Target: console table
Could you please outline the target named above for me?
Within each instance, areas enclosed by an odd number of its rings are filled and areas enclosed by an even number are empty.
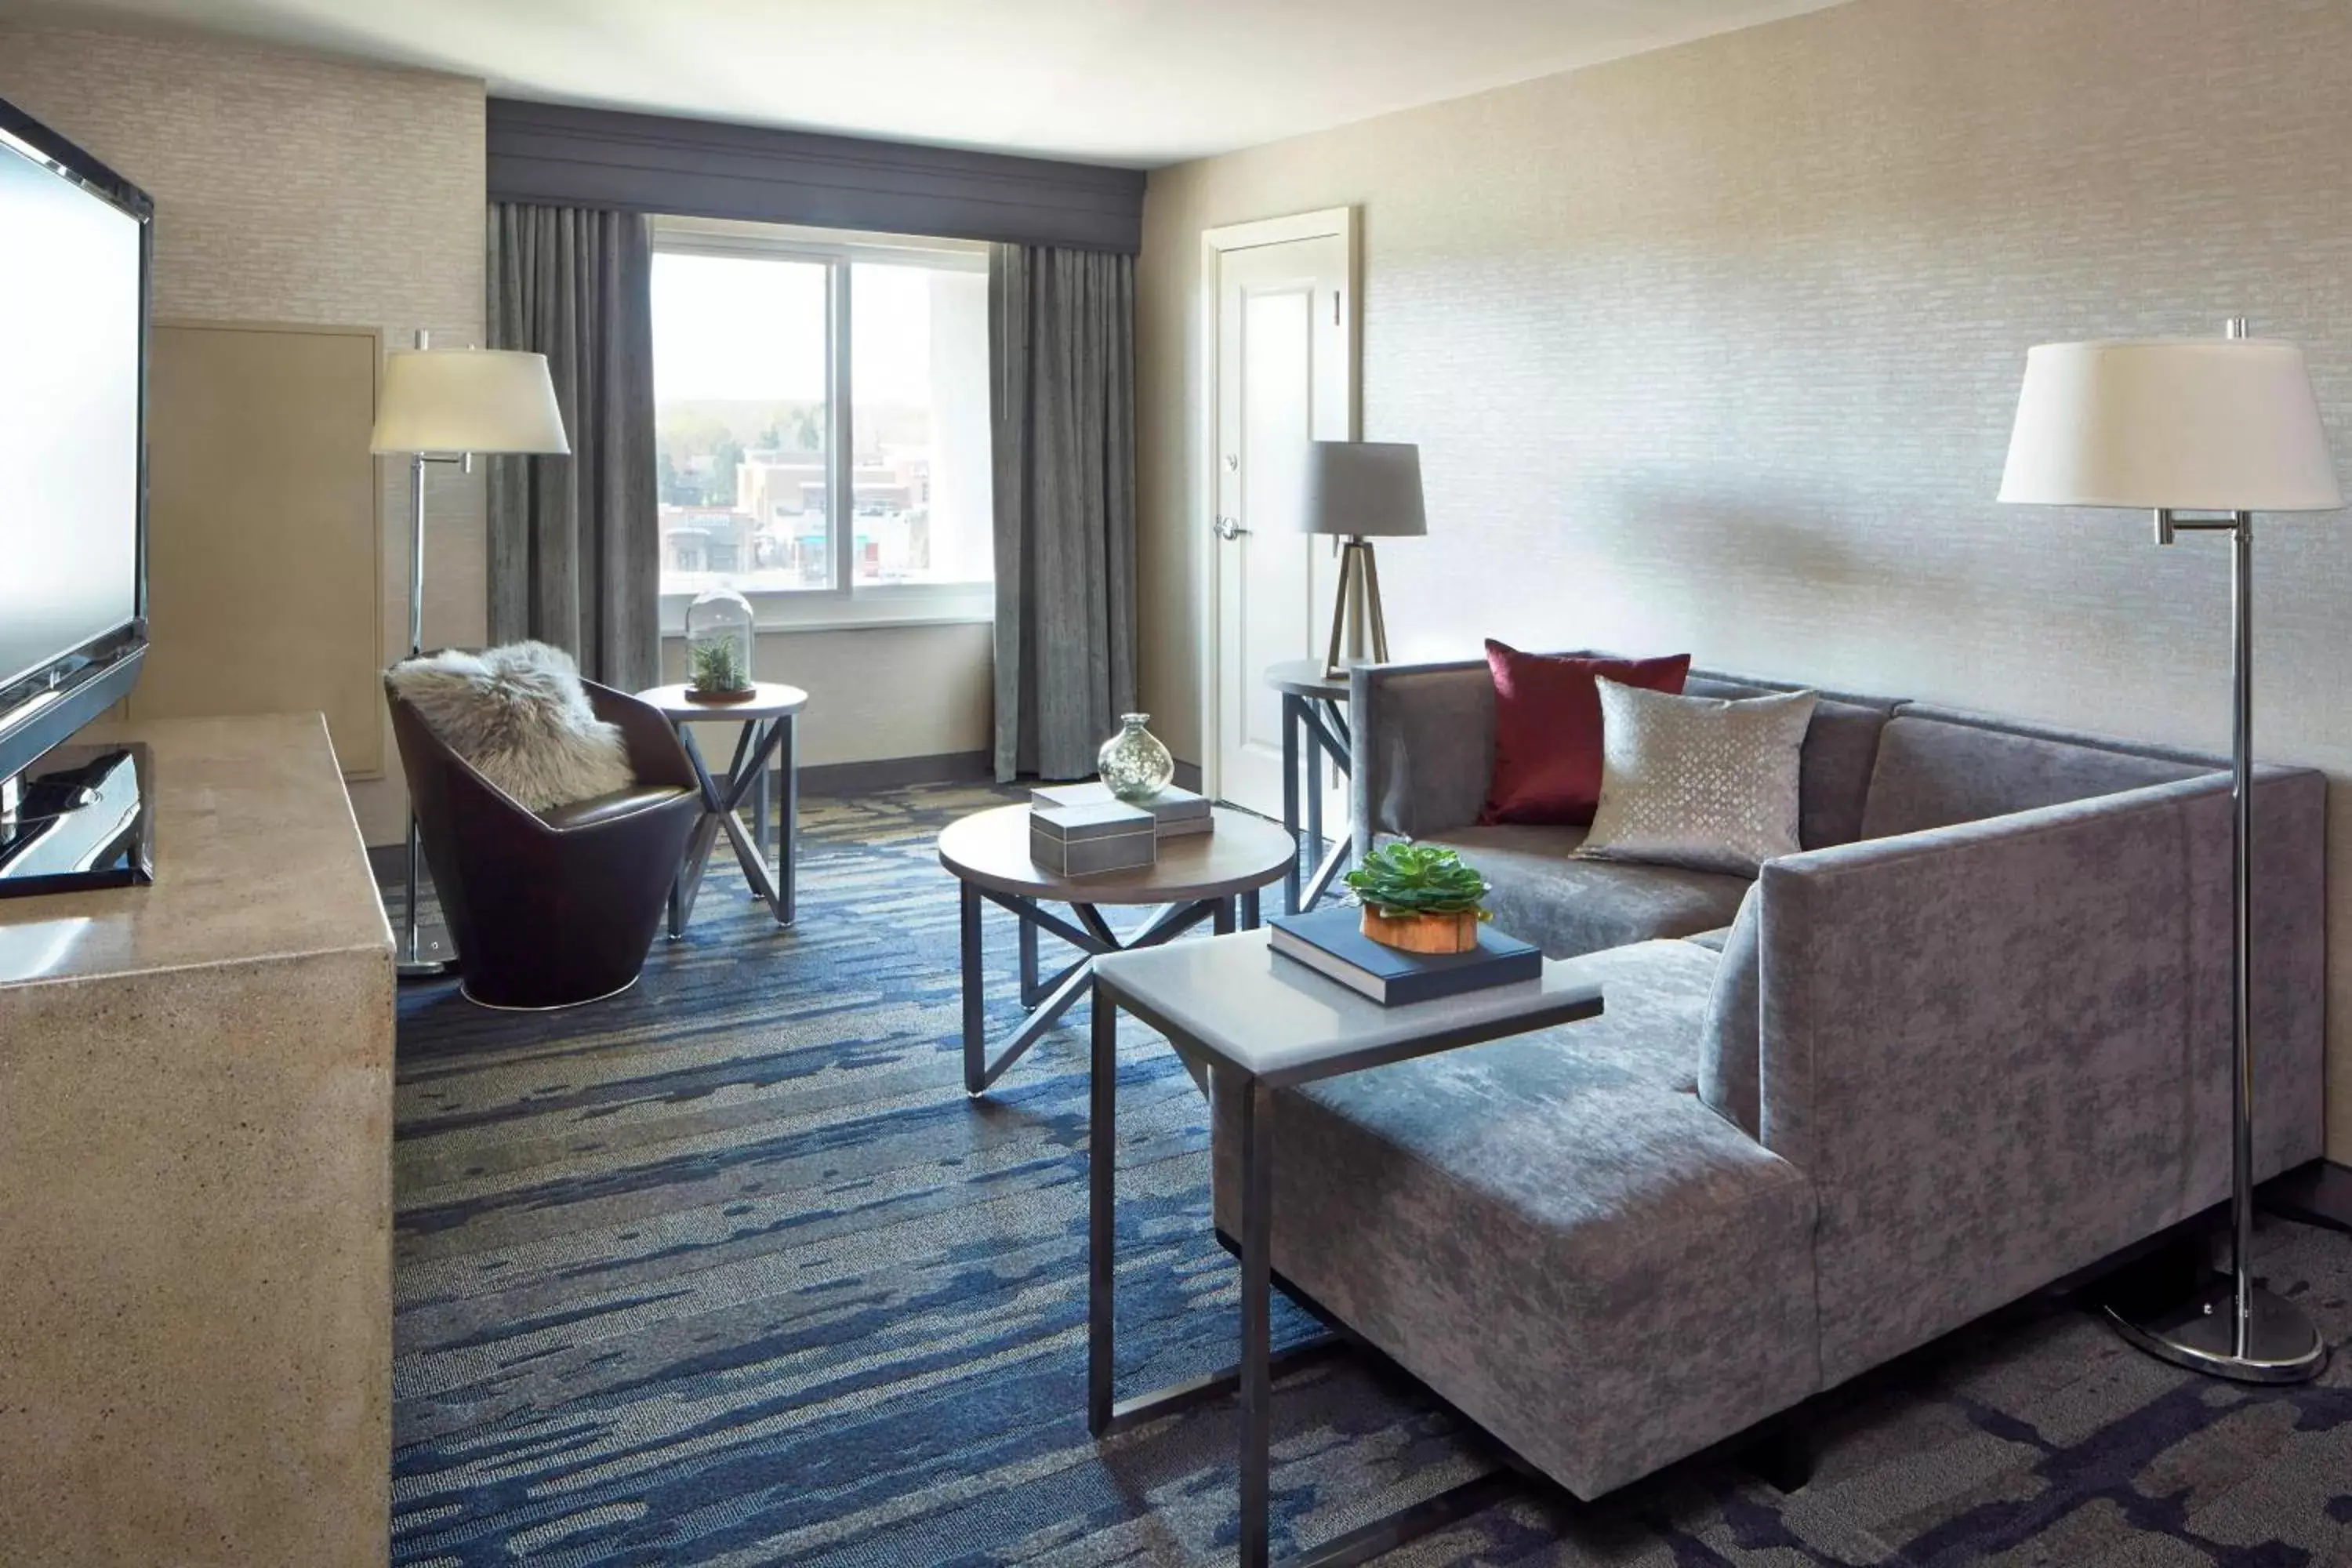
[[[0,1560],[48,1564],[383,1564],[390,1524],[393,942],[322,719],[314,715],[146,721],[90,739],[144,741],[152,765],[155,837],[152,886],[0,900]]]

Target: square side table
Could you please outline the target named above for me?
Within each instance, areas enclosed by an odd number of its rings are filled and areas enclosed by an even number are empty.
[[[1269,1552],[1271,1347],[1273,1090],[1593,1016],[1602,1013],[1601,987],[1572,962],[1546,961],[1541,978],[1422,1004],[1384,1007],[1271,950],[1262,931],[1099,958],[1094,967],[1089,1142],[1088,1427],[1097,1437],[1203,1403],[1237,1388],[1241,1396],[1239,1562],[1243,1568],[1265,1568]],[[1114,1394],[1114,1261],[1118,1016],[1123,1010],[1156,1028],[1178,1048],[1243,1081],[1240,1363],[1226,1373],[1120,1401]],[[1291,1561],[1323,1565],[1359,1562],[1486,1507],[1498,1498],[1507,1478],[1489,1474],[1356,1531]]]

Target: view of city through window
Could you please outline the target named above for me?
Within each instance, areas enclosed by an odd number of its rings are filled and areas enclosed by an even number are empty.
[[[656,251],[653,291],[662,591],[690,594],[719,584],[750,592],[835,588],[842,530],[848,533],[848,585],[978,583],[992,577],[990,432],[985,273],[976,268]],[[852,482],[846,507],[828,497],[827,274],[837,265],[849,273]]]

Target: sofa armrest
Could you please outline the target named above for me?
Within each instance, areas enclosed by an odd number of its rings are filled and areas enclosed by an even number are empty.
[[[1979,821],[1800,854],[1768,863],[1759,879],[1761,1142],[1811,1176],[1822,1195],[1816,1258],[1825,1381],[1837,1382],[2200,1211],[2225,1194],[2229,1178],[2231,810],[2227,776],[2203,776]],[[2306,770],[2263,769],[2255,787],[2257,1167],[2263,1174],[2319,1153],[2323,1048],[2325,779]]]
[[[1360,858],[1382,834],[1423,837],[1475,822],[1486,803],[1494,754],[1494,691],[1487,666],[1482,659],[1430,664],[1360,666],[1350,671],[1351,826],[1356,852]]]

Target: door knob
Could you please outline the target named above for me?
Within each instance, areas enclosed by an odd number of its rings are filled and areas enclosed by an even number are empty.
[[[1248,529],[1242,527],[1234,517],[1221,515],[1215,519],[1214,531],[1221,540],[1231,541],[1248,532]]]

